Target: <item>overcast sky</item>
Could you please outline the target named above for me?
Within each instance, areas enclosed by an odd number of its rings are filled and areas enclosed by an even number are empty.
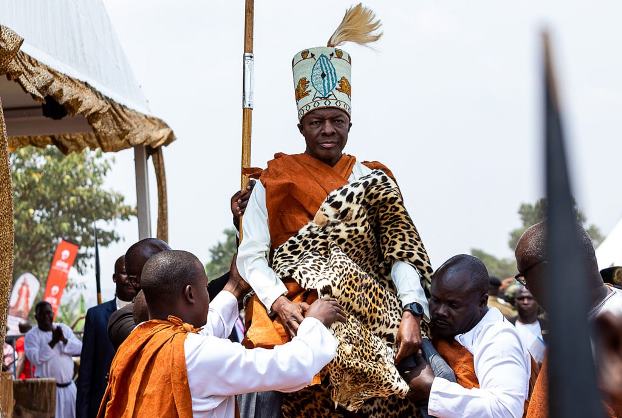
[[[622,59],[620,55],[622,3],[617,0],[583,2],[542,0],[511,2],[496,0],[448,1],[429,0],[385,1],[366,1],[383,21],[384,38],[372,48],[344,45],[352,55],[353,125],[346,150],[361,160],[380,160],[396,174],[409,210],[435,267],[453,255],[478,247],[499,256],[509,257],[508,232],[519,225],[517,209],[521,202],[532,202],[542,195],[539,31],[546,26],[552,31],[577,201],[590,220],[607,233],[622,216],[619,158],[622,153]],[[222,230],[230,225],[229,198],[239,185],[241,121],[241,66],[244,2],[240,0],[133,0],[104,0],[114,28],[155,115],[165,120],[174,130],[178,140],[165,149],[169,197],[169,234],[171,247],[191,251],[207,262],[210,247],[222,238]],[[305,144],[298,131],[290,65],[293,54],[303,48],[324,45],[351,2],[334,0],[255,2],[255,99],[252,162],[262,168],[275,152],[302,153]],[[107,184],[135,203],[135,192],[132,150],[119,153]],[[138,238],[135,221],[117,225],[126,240],[101,251],[105,296],[113,296],[111,277],[114,259]],[[155,217],[155,179],[152,174],[153,217]]]

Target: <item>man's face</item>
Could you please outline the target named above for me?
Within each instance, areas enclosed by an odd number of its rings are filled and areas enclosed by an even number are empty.
[[[537,315],[538,309],[538,305],[530,291],[525,287],[521,287],[518,291],[515,298],[516,306],[518,313],[521,318],[530,318]]]
[[[519,270],[522,274],[527,288],[534,298],[536,302],[546,310],[545,291],[545,279],[546,281],[545,268],[546,262],[541,261],[539,262],[535,262],[525,266],[518,265]]]
[[[432,282],[430,303],[431,325],[433,336],[448,339],[468,331],[479,322],[485,309],[487,298],[486,292],[481,292],[471,288],[471,274],[467,271],[455,271],[449,270],[435,276]]]
[[[53,327],[53,311],[51,305],[46,303],[40,306],[37,310],[35,314],[35,319],[37,320],[38,328],[43,331],[52,331]]]
[[[135,290],[137,293],[140,289],[140,279],[142,271],[144,265],[152,254],[148,249],[144,249],[138,254],[125,258],[125,266],[127,277],[129,283]]]
[[[113,281],[116,285],[116,293],[117,297],[122,300],[128,302],[133,300],[137,293],[137,290],[130,281],[126,273],[125,264],[123,260],[119,260],[115,265],[115,270],[113,276]]]
[[[351,124],[348,116],[344,111],[334,108],[325,108],[312,111],[305,115],[299,124],[298,127],[306,142],[306,153],[319,160],[331,166],[338,162],[346,145]]]

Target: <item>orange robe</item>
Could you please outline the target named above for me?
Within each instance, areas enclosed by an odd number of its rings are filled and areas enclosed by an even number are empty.
[[[541,367],[541,370],[536,381],[527,411],[526,418],[548,418],[548,371],[547,373],[548,358],[545,357]],[[605,405],[606,412],[610,418],[617,418],[619,415],[607,405]]]
[[[109,417],[119,418],[130,417],[167,417],[192,418],[192,401],[188,383],[184,344],[188,332],[198,332],[192,326],[173,316],[169,316],[168,321],[158,320],[151,320],[135,328],[117,351],[111,365],[109,381],[98,414],[98,418]]]
[[[353,156],[343,154],[340,160],[332,167],[306,154],[287,155],[279,152],[270,162],[259,178],[266,191],[266,205],[268,213],[268,223],[271,241],[271,250],[275,249],[293,236],[312,219],[329,193],[347,184],[356,160]],[[255,294],[246,306],[246,322],[247,334],[243,344],[248,348],[260,347],[269,348],[286,343],[291,339],[278,318],[271,318],[263,305]],[[286,296],[292,301],[298,303],[302,302],[311,303],[317,298],[317,292],[305,290],[292,279],[285,279],[284,283],[288,291]],[[393,178],[391,171],[379,162],[363,162],[369,169],[380,169]]]

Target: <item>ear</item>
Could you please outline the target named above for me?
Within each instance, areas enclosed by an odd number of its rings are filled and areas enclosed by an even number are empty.
[[[304,135],[303,132],[303,127],[302,123],[298,123],[297,127],[298,127],[300,133]]]
[[[195,302],[195,298],[193,294],[192,286],[190,285],[186,285],[183,292],[185,300],[190,304],[194,304]]]
[[[488,297],[489,297],[487,292],[481,294],[479,304],[480,308],[484,308],[487,307],[488,303]]]
[[[352,123],[350,122],[349,124],[348,131],[349,133],[352,126]]]

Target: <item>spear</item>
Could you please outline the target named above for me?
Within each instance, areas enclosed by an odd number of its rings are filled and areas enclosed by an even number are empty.
[[[95,274],[96,280],[97,302],[98,305],[102,303],[101,284],[101,277],[100,262],[98,246],[97,231],[95,224],[93,225],[94,229],[95,253]]]
[[[250,167],[251,157],[252,109],[253,111],[253,70],[254,66],[253,41],[254,0],[245,0],[245,7],[244,49],[243,60],[243,72],[242,137],[241,168],[241,190],[244,190],[248,184],[249,178],[246,170]],[[242,239],[242,223],[240,218],[240,229],[239,233],[240,243]]]
[[[581,252],[571,186],[568,172],[561,115],[548,33],[544,32],[542,39],[543,58],[545,162],[547,203],[547,264],[546,297],[549,301],[550,333],[548,354],[549,400],[549,416],[553,418],[565,418],[604,417],[603,410],[596,384],[596,375],[590,343],[590,335],[587,317],[589,308],[587,279],[588,269]]]

